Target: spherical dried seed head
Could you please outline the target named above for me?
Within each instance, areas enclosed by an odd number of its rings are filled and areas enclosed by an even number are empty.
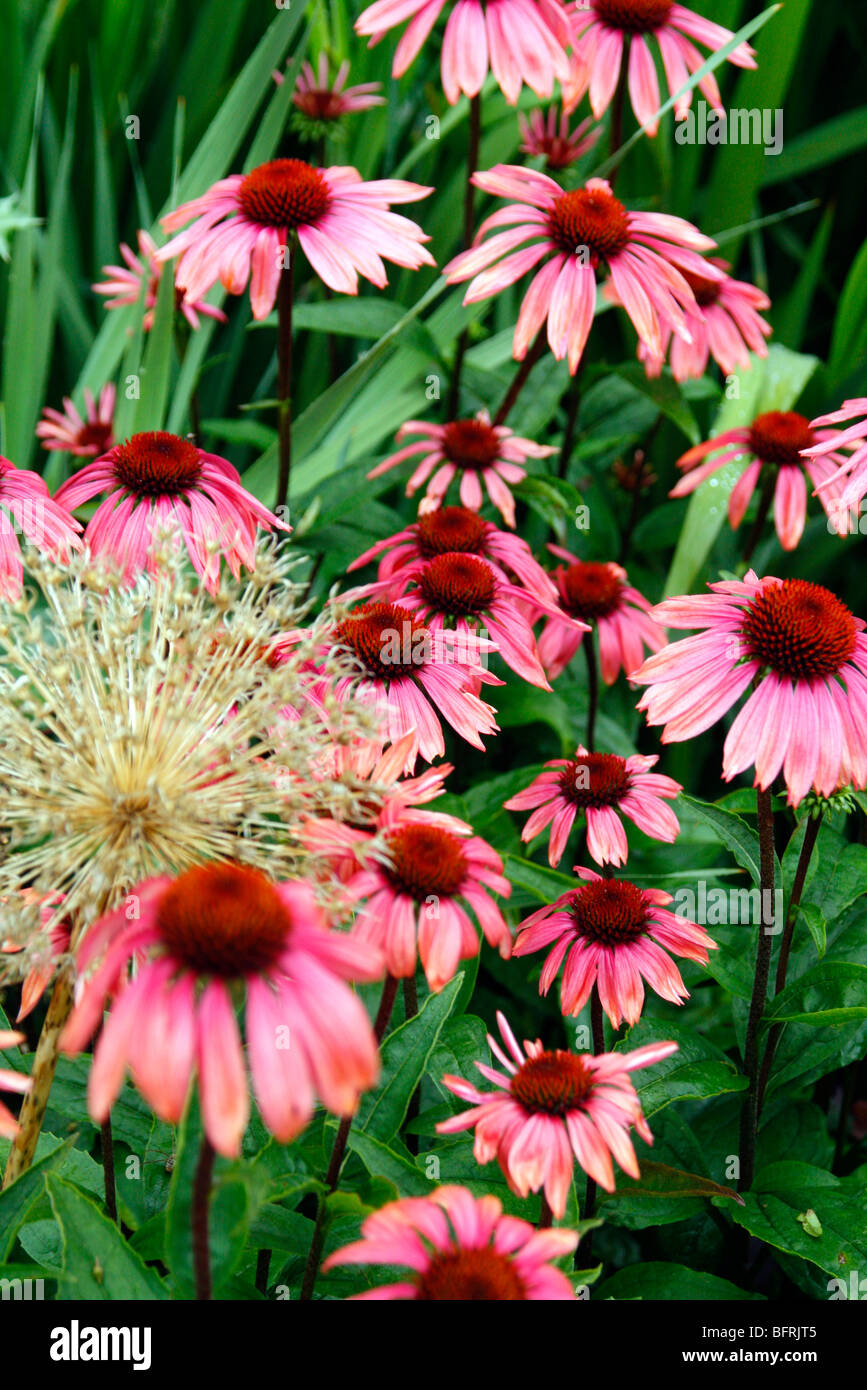
[[[753,422],[750,432],[749,446],[752,453],[764,463],[797,465],[804,466],[800,455],[802,450],[809,448],[816,442],[814,433],[807,418],[795,412],[768,412],[757,417]]]
[[[631,34],[641,34],[654,31],[661,27],[668,19],[673,6],[673,0],[595,0],[594,8],[597,14],[606,24]]]
[[[423,597],[438,612],[456,616],[480,615],[489,607],[496,593],[496,581],[492,570],[485,560],[474,556],[457,553],[448,553],[433,558],[418,577],[418,587]]]
[[[609,190],[581,188],[560,195],[548,211],[548,227],[551,238],[559,248],[569,254],[579,253],[586,248],[593,266],[625,250],[630,238],[628,213],[623,205]]]
[[[470,470],[482,470],[491,466],[499,458],[500,440],[493,426],[481,420],[468,419],[450,422],[443,428],[442,447],[447,459],[462,468]]]
[[[331,203],[332,196],[320,171],[304,161],[296,159],[276,159],[257,167],[245,177],[238,194],[239,205],[244,215],[252,222],[282,230],[293,230],[301,226],[313,224],[324,215]]]
[[[601,879],[590,881],[574,893],[571,908],[571,913],[577,934],[599,944],[615,947],[635,941],[645,933],[647,926],[647,911],[641,890],[636,885],[624,880]]]
[[[767,586],[753,598],[745,612],[741,633],[749,655],[781,676],[808,681],[831,677],[842,668],[854,652],[857,629],[851,612],[833,593],[821,586],[797,579]]]
[[[391,861],[386,873],[395,886],[419,901],[423,901],[430,896],[451,897],[458,893],[467,873],[467,862],[459,836],[440,827],[426,824],[404,825],[387,836],[387,845]]]
[[[286,947],[291,931],[291,919],[273,883],[257,870],[230,864],[217,864],[193,868],[175,880],[160,900],[157,912],[157,928],[164,947],[182,966],[198,974],[234,979],[269,970],[276,962]]]
[[[419,549],[424,557],[429,558],[449,552],[483,554],[487,524],[478,513],[459,506],[449,506],[422,515],[415,524]]]
[[[571,615],[588,622],[607,616],[619,607],[621,601],[622,581],[607,563],[579,562],[571,565],[563,572],[562,585],[565,602]]]
[[[487,1246],[477,1249],[459,1249],[452,1252],[435,1252],[429,1266],[418,1278],[417,1300],[478,1301],[525,1300],[528,1295],[513,1260]]]
[[[181,495],[198,482],[202,469],[200,452],[194,444],[173,434],[159,431],[135,434],[113,450],[113,471],[118,482],[132,493],[141,496]]]
[[[527,1110],[533,1113],[561,1116],[581,1106],[589,1097],[593,1089],[593,1077],[584,1058],[563,1050],[546,1051],[528,1059],[511,1079],[510,1094]]]
[[[616,807],[627,793],[631,784],[630,774],[626,770],[626,760],[618,756],[591,752],[570,761],[559,773],[559,785],[561,793],[566,799],[582,809],[591,808]]]

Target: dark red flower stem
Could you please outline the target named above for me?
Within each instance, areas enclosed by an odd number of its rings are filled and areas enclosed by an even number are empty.
[[[481,130],[481,94],[476,94],[470,101],[468,140],[467,175],[464,204],[463,249],[467,249],[472,245],[475,223],[475,186],[471,179],[477,168]],[[463,329],[457,343],[448,400],[448,419],[452,420],[458,416],[460,389],[460,379],[469,337],[468,327]]]
[[[537,1229],[542,1230],[551,1228],[553,1224],[553,1214],[544,1191],[540,1195],[540,1217],[537,1225]]]
[[[534,343],[521,363],[505,397],[498,410],[493,422],[495,426],[504,423],[518,398],[533,368],[541,357],[546,345],[546,339],[544,333],[540,331]]]
[[[118,1216],[114,1162],[113,1138],[110,1114],[100,1127],[101,1139],[101,1150],[104,1178],[104,1187],[106,1211],[109,1217],[114,1223],[118,1225]]]
[[[288,262],[283,268],[279,280],[277,301],[278,315],[278,362],[277,385],[278,411],[279,471],[275,508],[288,506],[291,468],[291,383],[292,361],[292,317],[294,282],[294,265],[295,245],[287,242]]]
[[[758,1119],[759,1067],[759,1027],[766,1004],[773,941],[772,922],[764,922],[765,904],[774,901],[775,874],[774,865],[774,821],[772,805],[772,790],[757,789],[757,807],[760,859],[761,912],[753,987],[747,1025],[744,1053],[744,1067],[749,1083],[741,1114],[739,1143],[740,1173],[737,1190],[744,1192],[750,1189],[754,1177]]]
[[[605,1052],[603,1011],[598,986],[594,984],[590,999],[592,1045],[593,1055],[598,1056]],[[597,1183],[588,1176],[586,1185],[584,1209],[582,1219],[590,1219],[594,1216],[597,1194]],[[592,1248],[592,1230],[583,1237],[581,1245],[581,1259],[583,1265],[588,1263]]]
[[[789,960],[795,924],[809,865],[819,832],[822,819],[820,815],[808,820],[796,870],[777,966],[774,995],[780,994],[785,987]],[[774,1058],[782,1033],[784,1025],[775,1024],[770,1028],[765,1046],[758,1086],[757,1108],[760,1115],[766,1088]]]
[[[772,503],[775,485],[774,471],[767,468],[760,495],[756,516],[748,536],[742,559],[745,564],[749,564],[753,554],[762,536]]]
[[[341,1118],[334,1143],[325,1180],[326,1192],[320,1195],[314,1232],[302,1282],[300,1301],[311,1301],[314,1292],[326,1236],[326,1225],[327,1197],[336,1190],[352,1124],[352,1116]],[[398,989],[398,980],[389,974],[385,980],[374,1027],[374,1033],[378,1044],[382,1041],[392,1012]]]
[[[588,683],[588,709],[586,739],[586,745],[588,752],[594,751],[595,727],[598,706],[599,688],[598,668],[594,643],[594,631],[584,634],[582,645],[584,649],[587,667]]]
[[[194,1179],[191,1208],[191,1222],[192,1248],[196,1297],[197,1301],[210,1301],[212,1297],[212,1287],[209,1232],[209,1207],[215,1152],[207,1136],[203,1132]]]

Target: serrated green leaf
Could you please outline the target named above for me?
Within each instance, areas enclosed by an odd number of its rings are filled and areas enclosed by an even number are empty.
[[[116,1225],[103,1215],[95,1203],[69,1182],[53,1174],[48,1174],[45,1179],[50,1202],[61,1231],[63,1243],[63,1266],[58,1292],[58,1299],[98,1301],[135,1300],[163,1300],[169,1297],[168,1290],[155,1272],[148,1268],[129,1246]]]

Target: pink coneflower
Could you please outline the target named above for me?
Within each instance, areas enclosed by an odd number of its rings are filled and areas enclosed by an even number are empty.
[[[158,248],[152,237],[144,229],[137,232],[141,259],[123,242],[119,248],[126,266],[110,265],[103,267],[107,280],[93,284],[91,288],[97,293],[107,296],[106,307],[110,309],[137,304],[140,298],[142,281],[146,279],[144,330],[149,331],[152,327],[162,267],[161,261],[157,256]],[[198,295],[193,295],[176,279],[175,288],[175,308],[182,313],[190,327],[195,330],[200,327],[200,316],[206,316],[221,322],[226,322],[226,316],[220,308],[208,304]]]
[[[686,323],[692,341],[666,333],[662,353],[654,356],[641,341],[637,353],[650,377],[659,377],[670,345],[670,366],[675,379],[680,382],[701,378],[705,373],[711,356],[726,376],[751,368],[750,352],[761,358],[767,357],[768,349],[765,339],[772,334],[772,327],[757,311],[770,308],[769,298],[754,285],[729,277],[729,264],[719,258],[710,258],[710,263],[723,272],[723,280],[710,279],[682,269],[682,273],[693,292],[697,308],[686,310]]]
[[[570,131],[569,126],[569,115],[565,112],[558,113],[557,108],[552,106],[545,115],[540,109],[533,109],[528,119],[519,114],[519,125],[522,137],[521,152],[533,157],[544,157],[549,169],[562,170],[574,163],[595,144],[601,133],[601,127],[595,126],[589,117]]]
[[[30,1090],[32,1082],[28,1075],[10,1068],[0,1068],[0,1090],[10,1091],[19,1094],[25,1094]],[[0,1137],[10,1139],[14,1138],[19,1128],[16,1118],[4,1104],[0,1101]],[[24,1044],[26,1040],[24,1033],[8,1030],[0,1030],[0,1050]]]
[[[15,600],[21,595],[23,580],[23,565],[18,533],[22,533],[38,549],[64,563],[73,550],[82,548],[78,534],[82,529],[63,502],[52,498],[43,479],[35,472],[18,468],[9,460],[0,455],[0,599]]]
[[[553,760],[545,764],[545,769],[527,788],[504,802],[506,810],[533,810],[521,834],[526,843],[551,824],[548,859],[553,868],[560,862],[576,817],[582,812],[586,818],[588,851],[597,864],[624,865],[628,856],[628,845],[620,814],[627,816],[650,837],[672,844],[681,830],[676,815],[664,800],[676,798],[683,788],[671,778],[649,771],[658,761],[657,755],[623,757],[589,751],[579,744],[574,758]]]
[[[666,645],[665,631],[650,617],[651,605],[636,589],[628,584],[626,570],[614,563],[585,562],[560,546],[548,545],[549,551],[568,562],[567,567],[559,567],[553,572],[561,608],[570,617],[597,629],[603,681],[613,685],[621,668],[628,674],[643,658],[645,645],[653,652]],[[550,679],[555,679],[571,661],[583,639],[582,629],[553,617],[548,620],[538,642],[539,656]]]
[[[95,553],[109,552],[129,579],[155,566],[152,549],[155,532],[173,525],[178,527],[194,567],[210,590],[215,591],[219,583],[220,551],[237,579],[242,564],[251,570],[255,567],[256,527],[290,529],[242,487],[238,471],[224,458],[203,451],[190,441],[166,432],[146,432],[132,436],[77,472],[59,488],[55,501],[74,509],[102,492],[109,492],[86,526],[85,538]]]
[[[21,898],[26,904],[39,904],[43,941],[42,951],[36,950],[33,954],[36,958],[21,983],[21,1000],[16,1022],[20,1022],[33,1011],[53,977],[58,959],[68,951],[71,927],[68,919],[57,920],[55,908],[64,899],[62,894],[39,894],[30,888],[21,891]],[[20,945],[6,941],[0,944],[0,953],[7,955],[16,955],[24,948]],[[5,975],[0,974],[0,987],[5,981]]]
[[[375,1083],[378,1073],[377,1047],[368,1016],[347,982],[382,978],[382,957],[368,945],[327,927],[309,884],[273,882],[256,870],[231,863],[192,868],[174,879],[162,875],[136,887],[140,918],[129,922],[124,906],[105,917],[89,931],[78,958],[85,982],[60,1044],[72,1055],[83,1049],[102,1019],[109,996],[115,996],[96,1048],[88,1085],[89,1113],[100,1123],[106,1119],[129,1066],[135,1084],[160,1118],[175,1125],[180,1119],[193,1078],[197,1074],[205,1132],[218,1153],[237,1157],[249,1117],[249,1091],[234,1002],[239,993],[245,1000],[245,1029],[252,1084],[263,1120],[279,1142],[288,1143],[310,1122],[317,1094],[326,1108],[341,1116],[354,1113],[361,1093]],[[135,976],[126,983],[127,965],[135,959]]]
[[[737,530],[760,479],[774,486],[774,516],[777,535],[783,550],[795,550],[800,540],[806,523],[807,497],[806,474],[817,488],[824,508],[838,534],[846,535],[848,518],[842,490],[835,478],[841,463],[845,469],[845,456],[836,453],[833,431],[814,431],[805,417],[796,412],[774,412],[758,415],[750,426],[735,428],[688,450],[676,463],[685,475],[670,492],[670,496],[681,497],[692,493],[711,475],[729,462],[746,457],[749,463],[730,492],[728,508],[730,525]],[[801,455],[818,442],[820,455],[816,457]]]
[[[834,471],[816,484],[816,492],[832,519],[836,520],[838,534],[845,534],[849,511],[857,511],[867,490],[867,418],[867,398],[854,398],[846,401],[841,409],[813,420],[810,427],[815,433],[816,442],[804,451],[804,457],[815,465],[822,465],[829,459],[834,465]],[[859,421],[842,430],[832,428],[853,420]],[[826,490],[829,494],[827,502],[821,493]],[[845,448],[846,454],[838,453]]]
[[[511,953],[511,934],[499,907],[485,889],[508,898],[512,886],[502,873],[503,863],[494,850],[465,823],[432,811],[393,816],[382,837],[384,861],[367,861],[344,885],[349,900],[362,903],[353,933],[382,952],[389,973],[397,979],[414,975],[419,957],[431,990],[438,992],[454,977],[461,960],[478,956],[480,941],[464,904],[472,910],[488,943],[496,948],[505,960]],[[368,847],[374,837],[361,831],[355,831],[356,847]]]
[[[627,1053],[577,1054],[564,1050],[545,1051],[540,1040],[526,1042],[523,1051],[501,1011],[497,1013],[497,1022],[509,1056],[489,1033],[488,1044],[504,1071],[477,1061],[477,1069],[500,1090],[486,1093],[460,1077],[444,1075],[443,1084],[473,1108],[436,1125],[439,1134],[475,1129],[474,1156],[481,1165],[497,1159],[512,1191],[521,1197],[543,1190],[555,1220],[564,1216],[572,1180],[574,1161],[608,1193],[615,1190],[612,1156],[629,1176],[638,1179],[641,1172],[628,1134],[631,1126],[648,1145],[654,1142],[629,1073],[662,1060],[678,1050],[676,1042],[658,1042]]]
[[[863,739],[867,720],[867,639],[864,624],[830,590],[800,579],[760,578],[750,570],[744,580],[710,583],[711,594],[666,599],[653,613],[670,628],[706,630],[668,645],[631,674],[634,682],[648,686],[639,703],[651,724],[664,724],[663,743],[691,739],[712,726],[751,686],[755,686],[726,736],[723,758],[723,776],[727,781],[755,764],[755,785],[767,790],[782,768],[791,804],[796,806],[813,786],[823,797],[850,783],[862,789],[867,781],[867,748]]]
[[[586,882],[530,915],[521,923],[513,954],[520,957],[553,945],[540,975],[540,994],[547,994],[564,960],[565,967],[561,985],[562,1013],[576,1017],[588,1000],[595,983],[603,1009],[615,1029],[625,1020],[630,1026],[639,1021],[644,1001],[644,980],[663,999],[678,1005],[689,996],[678,969],[667,951],[707,965],[709,950],[717,947],[702,927],[666,909],[672,895],[661,890],[640,888],[628,881],[600,877],[595,871],[575,866],[575,873]]]
[[[604,179],[590,179],[584,187],[565,192],[550,176],[514,165],[501,165],[473,175],[473,184],[488,193],[516,200],[483,221],[472,248],[457,255],[442,271],[449,284],[472,279],[463,303],[475,303],[502,291],[544,260],[524,298],[514,334],[513,356],[521,361],[547,319],[547,341],[557,361],[567,356],[570,374],[577,371],[594,318],[598,270],[602,262],[609,272],[613,288],[641,339],[654,354],[662,353],[666,330],[688,339],[685,311],[695,309],[695,297],[682,271],[708,275],[712,268],[698,253],[716,245],[685,220],[667,214],[627,211]],[[486,232],[503,226],[510,228],[484,240]]]
[[[394,535],[378,542],[348,566],[350,572],[380,557],[378,577],[382,580],[400,576],[404,567],[415,560],[430,560],[448,552],[479,556],[493,561],[504,570],[512,574],[528,591],[549,601],[556,600],[556,589],[551,579],[534,558],[527,542],[507,531],[503,531],[471,509],[459,506],[446,506],[420,515],[418,520]]]
[[[424,455],[407,482],[406,495],[412,497],[421,485],[430,479],[420,509],[422,513],[439,508],[454,477],[460,475],[460,500],[469,510],[478,511],[483,503],[483,484],[489,498],[509,527],[515,528],[515,501],[509,486],[522,481],[527,472],[523,466],[528,458],[544,458],[557,451],[553,446],[543,446],[517,436],[506,426],[491,424],[488,412],[483,410],[471,419],[456,420],[443,425],[414,420],[406,422],[396,433],[397,442],[412,434],[420,434],[423,438],[404,447],[377,465],[367,476],[372,478],[418,454]]]
[[[49,451],[62,451],[81,457],[97,457],[113,446],[113,421],[116,392],[113,383],[103,385],[97,401],[89,390],[84,390],[86,418],[82,418],[70,397],[63,397],[64,412],[46,406],[34,432],[42,442],[42,447]]]
[[[479,698],[480,684],[503,684],[482,665],[487,652],[495,648],[485,639],[448,632],[432,633],[400,604],[376,602],[359,605],[335,626],[333,643],[348,649],[356,659],[360,675],[339,680],[335,686],[336,698],[363,702],[380,711],[383,722],[383,743],[394,743],[412,730],[414,735],[403,770],[412,773],[419,753],[428,763],[445,754],[440,714],[471,745],[483,751],[481,736],[497,732],[494,708]],[[369,752],[372,761],[376,751],[372,743]]]
[[[302,64],[292,97],[293,105],[312,121],[329,124],[338,121],[343,115],[385,104],[385,97],[381,95],[382,83],[377,81],[346,87],[345,83],[350,71],[349,61],[342,61],[332,81],[329,74],[329,60],[324,52],[319,54],[316,70],[308,60]],[[281,86],[284,80],[282,73],[274,72],[275,83]]]
[[[589,87],[591,108],[597,121],[609,106],[617,88],[628,44],[628,85],[632,107],[638,122],[653,136],[658,130],[656,114],[662,104],[654,56],[648,38],[653,35],[661,58],[669,95],[674,96],[707,59],[693,44],[692,39],[716,53],[735,36],[729,30],[669,0],[586,0],[572,9],[573,39],[572,69],[566,90],[567,109],[573,109]],[[728,55],[728,61],[741,68],[756,68],[755,53],[749,44],[741,43]],[[713,75],[709,74],[697,85],[714,109],[722,111],[720,91]],[[679,119],[689,110],[692,98],[691,90],[679,98],[674,112]]]
[[[496,1301],[505,1300],[572,1301],[576,1298],[568,1278],[550,1262],[574,1252],[579,1240],[576,1232],[561,1228],[537,1231],[529,1222],[503,1214],[500,1201],[490,1194],[477,1199],[463,1186],[443,1186],[424,1198],[405,1198],[387,1204],[364,1220],[361,1239],[335,1251],[323,1262],[323,1272],[340,1265],[379,1264],[404,1267],[413,1272],[404,1282],[382,1285],[352,1296],[353,1300],[394,1300]]]
[[[376,787],[377,796],[364,807],[366,813],[362,823],[352,823],[323,816],[306,818],[298,832],[307,849],[323,864],[327,872],[343,883],[352,877],[363,864],[363,849],[372,844],[372,831],[383,832],[396,822],[425,818],[417,809],[444,794],[444,779],[454,770],[449,762],[426,768],[419,776],[410,778],[402,775],[408,756],[412,750],[415,732],[411,730],[382,753],[372,758],[366,745],[335,746],[331,754],[330,768],[335,776],[354,776],[360,781],[367,780]],[[439,812],[438,821],[462,834],[466,831],[465,823]]]
[[[564,48],[570,37],[563,9],[557,0],[480,0],[452,0],[442,45],[441,70],[443,89],[449,103],[454,105],[462,92],[471,98],[479,93],[490,68],[508,103],[516,104],[524,81],[541,99],[552,97],[555,79],[566,80],[570,68]],[[370,37],[371,46],[380,41],[391,28],[410,19],[396,50],[391,73],[397,78],[407,71],[431,31],[448,0],[376,0],[355,22],[356,33]]]
[[[462,552],[446,552],[429,559],[418,559],[400,567],[396,576],[359,588],[352,596],[380,595],[395,599],[434,634],[453,629],[461,639],[478,631],[492,640],[506,664],[523,679],[545,690],[551,690],[539,659],[534,633],[526,611],[529,606],[527,591],[512,583],[494,561]],[[556,604],[534,595],[531,609],[563,622],[570,621]],[[579,632],[588,631],[587,624],[576,624]]]
[[[229,293],[242,295],[249,279],[253,318],[265,319],[274,306],[288,246],[296,237],[317,275],[334,291],[357,295],[359,273],[381,289],[388,283],[383,258],[410,269],[436,263],[422,244],[429,239],[415,223],[390,211],[390,204],[419,201],[433,190],[407,181],[390,179],[365,182],[353,167],[318,168],[299,159],[274,159],[244,175],[234,175],[217,182],[204,195],[184,204],[162,219],[164,227],[172,232],[195,220],[157,252],[160,262],[179,255],[175,278],[195,297],[205,293],[218,279]]]

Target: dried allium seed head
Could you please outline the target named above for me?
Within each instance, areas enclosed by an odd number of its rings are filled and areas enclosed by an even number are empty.
[[[368,738],[376,732],[365,709],[333,699],[333,686],[350,669],[346,656],[328,649],[321,621],[307,627],[277,664],[263,659],[261,652],[275,632],[299,631],[303,615],[287,561],[272,541],[263,545],[255,573],[240,584],[226,575],[213,596],[197,583],[171,539],[166,537],[159,572],[127,587],[85,553],[61,569],[33,551],[28,555],[30,584],[0,617],[0,791],[4,829],[13,850],[0,865],[0,937],[25,941],[37,923],[25,922],[17,896],[21,888],[66,895],[62,910],[80,930],[145,877],[220,859],[249,864],[279,878],[304,872],[306,852],[292,830],[303,813],[351,820],[377,790],[333,770],[332,743]],[[316,702],[306,697],[315,684]]]

